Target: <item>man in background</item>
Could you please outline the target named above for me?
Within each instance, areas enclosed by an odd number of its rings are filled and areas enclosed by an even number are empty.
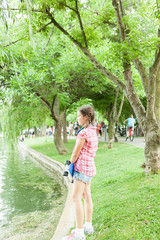
[[[134,125],[136,122],[134,118],[133,119],[133,115],[129,115],[131,116],[125,120],[124,123],[124,125],[127,121],[127,131],[126,142],[129,136],[129,131],[132,127],[132,132],[134,129]]]

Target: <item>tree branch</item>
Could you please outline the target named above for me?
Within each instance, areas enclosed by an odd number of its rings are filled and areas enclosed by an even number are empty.
[[[85,33],[83,26],[83,25],[79,11],[78,6],[78,2],[79,1],[75,0],[76,5],[76,9],[75,9],[64,3],[60,1],[58,1],[58,3],[66,7],[75,12],[78,18],[78,19],[82,33],[83,39],[84,39],[85,47],[88,48],[88,45]]]
[[[147,72],[144,66],[140,60],[141,59],[137,58],[133,60],[135,64],[135,66],[139,73],[141,77],[143,85],[146,95],[147,97],[148,93],[148,85],[149,79],[147,73]]]
[[[50,12],[49,9],[46,9],[46,11],[48,15],[52,21],[55,26],[65,35],[81,50],[97,69],[101,71],[104,75],[116,84],[120,89],[125,91],[126,87],[126,85],[121,81],[113,74],[108,70],[100,63],[96,60],[95,56],[93,56],[87,48],[82,46],[81,43],[80,43],[71,36],[62,26],[58,23]]]
[[[51,112],[51,106],[47,99],[46,99],[42,96],[41,95],[39,92],[35,92],[35,94],[37,97],[41,97],[40,98],[46,105]]]
[[[117,103],[119,92],[119,87],[117,87],[116,92],[116,94],[113,106],[113,113],[112,118],[115,119],[117,114]]]
[[[56,115],[54,110],[55,106],[56,97],[57,96],[53,97],[51,109],[51,114],[52,118],[56,121],[58,120],[58,116]]]
[[[83,52],[96,68],[104,75],[118,86],[119,86],[120,89],[125,92],[126,88],[125,82],[124,84],[121,80],[120,80],[112,73],[107,69],[99,62],[97,60],[95,57],[95,56],[92,55],[88,49],[84,49],[82,50]]]
[[[46,9],[46,12],[49,17],[54,25],[65,35],[72,41],[73,41],[74,44],[82,50],[84,48],[81,44],[81,43],[74,39],[62,26],[58,23],[50,12],[49,9]]]
[[[6,45],[2,46],[3,48],[6,47],[7,47],[20,41],[23,39],[27,38],[29,36],[27,35],[24,36]],[[42,31],[44,29],[49,25],[52,24],[52,21],[48,23],[38,30],[33,33],[35,34]]]
[[[8,8],[10,9],[4,8],[0,8],[0,10],[10,11],[8,10],[15,11],[19,11],[22,9],[14,8]],[[35,9],[31,9],[32,12],[36,12],[45,13],[46,15],[46,12],[42,10]],[[27,11],[28,10],[24,8],[24,9],[21,10]]]
[[[151,68],[153,73],[156,74],[157,74],[158,71],[160,67],[160,48],[159,46],[158,53],[156,55],[155,60]]]
[[[7,44],[8,45],[3,45],[2,47],[4,48],[16,43],[22,40],[23,39],[27,38],[29,36],[24,36],[14,41]]]
[[[46,46],[47,47],[50,41],[53,34],[54,28],[55,27],[53,27],[51,32],[47,43]]]
[[[119,0],[120,7],[122,18],[125,16],[125,12],[123,4],[121,0]]]
[[[125,39],[125,28],[123,24],[121,15],[119,9],[118,3],[117,0],[112,0],[112,4],[115,10],[118,22],[118,24],[119,28],[122,41],[126,40]]]
[[[101,23],[107,24],[112,27],[116,27],[117,25],[116,24],[111,22],[107,20],[105,20]]]
[[[58,3],[66,7],[75,12],[76,12],[76,9],[75,9],[64,3],[60,1],[58,1]]]
[[[76,6],[76,13],[78,17],[79,22],[83,37],[86,49],[87,47],[88,49],[88,45],[85,33],[83,25],[80,14],[78,6],[78,0],[75,0]]]
[[[137,94],[133,84],[132,77],[132,73],[131,69],[129,69],[123,72],[125,80],[126,80],[126,87],[127,97],[134,111],[135,112],[139,122],[141,122],[142,127],[143,125],[143,130],[145,133],[146,123],[146,111],[144,107]]]
[[[35,94],[38,98],[39,96],[42,101],[42,103],[43,101],[49,110],[50,110],[51,116],[56,122],[58,118],[56,114],[55,113],[54,109],[55,107],[55,103],[56,97],[53,97],[52,106],[47,99],[42,96],[39,92],[35,92]]]
[[[119,108],[119,110],[117,116],[117,121],[118,121],[122,111],[124,100],[124,93],[123,91],[121,102]]]

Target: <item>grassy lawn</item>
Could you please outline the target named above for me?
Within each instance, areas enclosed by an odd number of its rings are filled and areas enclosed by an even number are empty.
[[[93,222],[95,230],[95,235],[87,236],[87,240],[96,240],[100,239],[107,240],[160,240],[160,175],[155,175],[147,176],[143,173],[143,169],[139,167],[144,161],[144,150],[125,143],[119,143],[115,144],[112,150],[107,149],[106,143],[100,142],[95,161],[97,169],[97,174],[92,181],[92,195],[94,206]],[[70,158],[70,154],[65,156],[59,156],[53,144],[53,138],[36,138],[34,139],[26,139],[25,144],[46,155],[54,159],[63,163]],[[75,141],[70,139],[66,146],[70,152],[72,151]]]

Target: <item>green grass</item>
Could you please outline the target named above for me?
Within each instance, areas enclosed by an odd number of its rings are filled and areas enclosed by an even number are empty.
[[[97,169],[97,174],[92,181],[92,195],[94,206],[93,222],[95,230],[95,235],[87,236],[87,240],[96,240],[100,239],[107,240],[159,240],[160,238],[160,175],[155,175],[147,176],[143,173],[143,169],[139,167],[144,161],[144,150],[127,144],[119,143],[115,144],[112,150],[107,149],[106,143],[100,142],[95,161]],[[40,138],[38,139],[33,139],[25,141],[26,144],[38,151],[54,159],[63,163],[71,155],[59,156],[53,144],[53,140],[51,138],[45,139]],[[71,140],[66,145],[70,152],[72,151],[75,141]]]

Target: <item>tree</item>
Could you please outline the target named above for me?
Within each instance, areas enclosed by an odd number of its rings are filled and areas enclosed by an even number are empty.
[[[64,141],[66,142],[67,138],[66,137],[66,110],[76,101],[85,96],[91,96],[93,92],[100,91],[99,89],[102,85],[104,80],[103,75],[96,71],[96,69],[90,64],[86,64],[85,60],[80,56],[78,61],[75,66],[73,57],[66,58],[70,56],[65,49],[65,44],[60,46],[56,40],[51,41],[52,45],[44,47],[46,39],[43,37],[40,42],[39,40],[42,36],[38,36],[37,43],[35,40],[35,49],[31,48],[28,44],[22,44],[21,47],[22,54],[19,59],[16,58],[14,62],[14,73],[12,77],[10,77],[10,86],[13,92],[20,92],[20,99],[24,94],[26,96],[30,94],[35,97],[31,100],[36,101],[36,97],[42,105],[47,107],[50,113],[51,118],[55,120],[55,127],[54,142],[59,153],[64,154],[68,152],[62,141],[61,136],[62,126],[63,124],[63,129]],[[19,53],[19,49],[12,49],[12,55],[16,57],[17,50]],[[17,100],[19,102],[18,97]]]
[[[95,105],[96,109],[98,109],[107,120],[108,122],[108,148],[112,148],[112,144],[114,140],[115,136],[115,127],[119,119],[121,114],[124,101],[124,94],[120,93],[119,88],[115,88],[115,86],[113,86],[113,84],[108,83],[104,89],[101,93],[95,95],[95,96],[91,98],[94,99],[93,104]],[[119,140],[117,139],[116,139],[117,141]]]
[[[10,89],[7,93],[7,104],[3,104],[1,107],[0,116],[1,114],[1,123],[2,129],[7,139],[8,144],[9,143],[13,143],[13,144],[18,141],[18,137],[22,134],[24,129],[32,128],[34,126],[41,126],[45,121],[45,119],[48,114],[48,113],[44,107],[44,106],[40,105],[40,103],[38,99],[34,99],[32,94],[28,95],[21,95],[18,91],[14,91],[14,92]]]
[[[159,148],[160,142],[160,126],[159,121],[160,111],[159,90],[160,80],[159,76],[160,62],[160,53],[159,42],[160,32],[158,23],[159,15],[159,2],[152,0],[145,2],[137,0],[133,2],[124,0],[116,0],[101,2],[94,1],[81,2],[77,0],[73,1],[70,0],[66,1],[49,1],[45,3],[39,2],[30,6],[31,14],[37,12],[43,16],[49,21],[76,45],[80,50],[92,63],[95,67],[122,90],[128,99],[133,109],[145,135],[146,143],[145,149],[146,167],[146,172],[158,172],[160,168],[160,152]],[[138,71],[146,95],[147,103],[147,107],[145,108],[140,100],[135,88],[136,84],[132,74],[132,70],[135,66]],[[26,7],[24,3],[20,8],[25,10]],[[144,56],[147,60],[147,63],[144,59]]]

